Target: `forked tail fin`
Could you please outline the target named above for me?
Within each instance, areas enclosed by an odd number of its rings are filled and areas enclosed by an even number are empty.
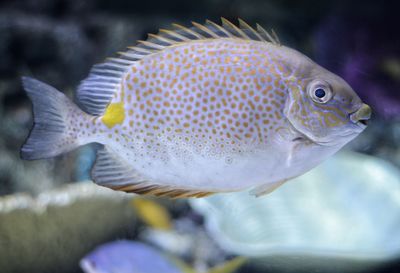
[[[75,111],[79,111],[86,114],[81,110],[69,99],[65,95],[54,88],[44,83],[29,77],[22,77],[23,86],[28,96],[31,100],[33,105],[34,124],[29,136],[25,143],[21,149],[21,158],[28,160],[40,159],[52,157],[71,150],[80,145],[78,139],[71,133],[72,129],[71,118]]]

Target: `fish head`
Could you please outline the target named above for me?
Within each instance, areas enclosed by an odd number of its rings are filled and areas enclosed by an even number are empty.
[[[351,87],[340,77],[330,72],[309,60],[297,76],[292,76],[292,83],[289,88],[285,108],[285,114],[287,118],[296,131],[303,135],[309,140],[316,144],[330,146],[342,146],[354,138],[364,130],[371,115],[371,108],[363,102]]]

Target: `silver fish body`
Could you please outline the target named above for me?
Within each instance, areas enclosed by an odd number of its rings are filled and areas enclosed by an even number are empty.
[[[303,174],[337,151],[365,128],[363,120],[369,119],[371,111],[344,80],[319,66],[299,52],[281,45],[261,28],[256,31],[242,21],[240,29],[224,19],[222,27],[209,21],[204,25],[195,24],[193,29],[177,26],[180,30],[172,31],[163,30],[157,35],[124,53],[121,58],[110,60],[93,68],[90,75],[78,88],[77,97],[80,109],[50,87],[31,79],[24,80],[25,88],[33,101],[36,125],[22,151],[23,157],[29,159],[52,156],[86,143],[95,142],[103,144],[93,169],[93,179],[98,184],[122,191],[179,197],[204,196],[210,193],[242,190],[252,187],[255,195],[268,193],[290,178]],[[44,113],[39,107],[47,99],[53,106],[54,111]],[[46,89],[47,98],[40,95],[37,89]],[[46,123],[45,119],[51,117],[54,122]],[[40,138],[44,133],[48,135],[48,139]]]

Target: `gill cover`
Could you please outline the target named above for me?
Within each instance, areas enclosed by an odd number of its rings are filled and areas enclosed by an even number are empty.
[[[288,120],[295,129],[314,142],[321,144],[329,144],[335,136],[340,134],[340,127],[344,125],[348,122],[346,115],[341,109],[340,102],[333,100],[334,95],[328,83],[322,80],[316,79],[309,82],[303,87],[298,84],[292,84],[288,91],[288,95],[286,100],[284,112]],[[317,97],[322,91],[323,90],[324,98]]]

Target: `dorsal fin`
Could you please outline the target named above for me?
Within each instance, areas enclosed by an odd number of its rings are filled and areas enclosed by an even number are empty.
[[[195,40],[200,39],[204,39],[205,37],[190,28],[188,28],[178,24],[171,24],[175,27],[182,32],[187,36],[190,36],[195,37]]]
[[[240,28],[241,29],[246,32],[248,37],[252,37],[257,40],[262,41],[264,40],[262,36],[255,30],[244,21],[240,18],[238,19]]]
[[[232,33],[234,33],[235,36],[238,37],[248,40],[251,40],[251,38],[244,32],[239,28],[237,27],[232,23],[226,19],[225,18],[221,18],[223,27],[228,30]]]
[[[270,35],[266,30],[257,24],[257,30],[247,24],[243,20],[239,19],[239,28],[225,18],[221,18],[222,26],[208,20],[203,25],[193,22],[191,27],[187,27],[177,24],[173,24],[174,30],[160,29],[158,34],[149,34],[147,41],[138,41],[137,46],[129,47],[127,51],[119,53],[119,58],[109,58],[104,63],[93,66],[88,78],[81,82],[76,93],[76,100],[82,109],[88,113],[94,115],[100,115],[104,113],[105,109],[115,94],[119,90],[122,77],[133,63],[152,54],[157,53],[170,46],[182,43],[196,40],[226,38],[232,38],[265,42],[269,42],[275,45],[280,45],[279,40],[273,30]]]

